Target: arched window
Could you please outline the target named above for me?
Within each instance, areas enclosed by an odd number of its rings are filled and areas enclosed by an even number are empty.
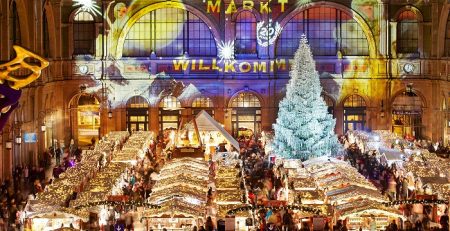
[[[95,23],[94,18],[91,14],[87,12],[81,11],[75,15],[73,26],[73,47],[74,45],[73,54],[76,55],[95,55]]]
[[[353,19],[351,15],[341,10],[335,8],[324,6],[317,6],[305,10],[293,16],[285,26],[277,42],[276,50],[276,54],[280,56],[293,56],[298,47],[300,38],[302,34],[306,34],[314,56],[336,56],[339,50],[344,56],[365,56],[369,55],[369,50],[366,35],[358,23]]]
[[[146,131],[148,130],[149,118],[148,111],[149,105],[147,101],[144,97],[140,96],[132,96],[127,102],[127,127],[128,131]]]
[[[12,51],[12,45],[21,45],[21,33],[19,19],[16,2],[14,0],[11,5],[10,12],[10,18],[9,22],[10,28],[9,34],[10,42],[10,51]],[[11,57],[13,56],[11,53]]]
[[[413,11],[407,10],[401,13],[398,17],[397,32],[397,53],[418,53],[418,45],[419,27],[417,17]]]
[[[261,104],[259,99],[253,93],[245,92],[241,92],[236,96],[232,99],[231,103],[232,111],[232,133],[235,137],[246,136],[250,137],[255,134],[259,134],[261,131]]]
[[[173,110],[181,107],[181,105],[177,98],[172,96],[165,96],[161,101],[159,106],[168,110]]]
[[[47,13],[45,10],[43,13],[43,53],[44,57],[49,57],[50,53],[50,48],[49,35],[48,26]]]
[[[256,54],[257,52],[256,24],[256,17],[252,12],[248,11],[243,11],[238,14],[236,18],[235,29],[236,33],[235,46],[235,54]]]
[[[418,95],[411,91],[406,91],[401,94],[395,97],[392,106],[392,131],[402,137],[409,136],[417,138],[421,138],[421,132],[423,127],[422,122],[422,110],[423,104],[422,100]]]
[[[349,130],[364,130],[365,128],[366,110],[366,104],[365,99],[358,95],[350,95],[352,96],[347,97],[344,102],[344,133],[348,131]]]
[[[214,113],[213,104],[211,99],[207,97],[201,96],[202,97],[198,97],[193,101],[192,106],[192,113],[193,115],[197,115],[201,110],[205,110],[207,113],[213,117],[214,117]]]
[[[91,141],[93,138],[97,140],[99,136],[100,120],[100,106],[99,102],[95,96],[91,95],[85,94],[82,94],[75,96],[75,100],[71,101],[77,104],[70,107],[71,108],[76,108],[76,118],[70,120],[76,122],[74,133],[79,146],[87,146],[92,144]]]
[[[182,9],[172,8],[162,8],[150,12],[141,17],[131,28],[127,35],[123,46],[123,57],[148,57],[153,50],[157,56],[170,57],[183,55],[186,51],[191,56],[216,56],[217,52],[214,38],[209,28],[201,19],[191,12]]]
[[[162,132],[167,129],[178,129],[179,124],[180,120],[180,113],[179,109],[181,108],[181,105],[179,101],[176,97],[172,96],[165,96],[161,101],[159,105],[159,115],[160,131]]]
[[[326,105],[327,105],[328,113],[334,116],[334,102],[332,98],[324,94],[322,94],[322,96]]]
[[[445,52],[444,56],[449,57],[450,57],[450,12],[449,12],[447,20],[446,28],[445,39]]]

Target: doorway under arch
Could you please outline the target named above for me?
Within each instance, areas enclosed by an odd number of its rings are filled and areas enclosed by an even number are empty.
[[[180,122],[180,114],[181,104],[179,100],[175,97],[173,96],[165,96],[165,97],[161,99],[159,106],[159,116],[160,132],[163,132],[165,130],[178,130]]]
[[[345,133],[350,130],[363,130],[365,129],[366,111],[367,106],[365,101],[363,97],[359,96],[360,95],[353,94],[345,99],[343,104],[344,108],[344,133]]]
[[[99,131],[100,127],[100,105],[98,99],[94,95],[86,94],[82,93],[77,95],[71,100],[71,104],[68,106],[72,109],[75,109],[75,113],[71,113],[71,120],[74,126],[72,132],[72,137],[74,137],[77,142],[78,146],[87,146],[92,145],[94,140],[98,140],[100,133]]]
[[[148,111],[149,105],[147,101],[144,97],[140,96],[133,96],[128,100],[126,105],[127,119],[127,127],[128,131],[148,131],[149,117]]]
[[[400,136],[407,138],[422,138],[423,125],[422,122],[422,114],[423,102],[420,96],[415,93],[411,91],[406,91],[395,97],[395,98],[392,104],[392,132]]]

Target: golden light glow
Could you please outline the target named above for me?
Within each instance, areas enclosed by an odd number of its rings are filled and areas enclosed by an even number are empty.
[[[35,80],[41,75],[41,71],[49,65],[49,62],[43,58],[19,46],[15,45],[14,44],[13,48],[17,56],[12,60],[4,64],[0,65],[0,82],[8,81],[11,88],[12,88],[17,90],[26,86]],[[32,72],[32,73],[24,77],[17,78],[12,75],[11,72],[15,71],[21,69],[27,69]],[[25,61],[28,57],[39,61],[39,65],[32,64]]]

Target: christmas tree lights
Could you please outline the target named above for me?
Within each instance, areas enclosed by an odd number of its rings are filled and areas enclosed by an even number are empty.
[[[306,36],[302,35],[299,47],[295,55],[292,69],[290,73],[291,78],[287,86],[287,90],[285,98],[280,103],[278,117],[273,127],[275,131],[274,146],[274,153],[288,159],[297,159],[306,160],[310,158],[330,154],[337,151],[338,146],[338,142],[334,133],[335,121],[327,111],[327,107],[321,96],[322,88],[320,84],[318,72],[315,69],[315,63]]]

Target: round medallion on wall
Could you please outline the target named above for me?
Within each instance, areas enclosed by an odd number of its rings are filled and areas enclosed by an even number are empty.
[[[86,65],[80,65],[79,67],[78,65],[79,72],[82,74],[87,74],[89,70],[88,66]]]
[[[405,63],[407,64],[404,64],[403,69],[406,73],[411,73],[413,72],[415,68],[413,64],[409,63]]]

